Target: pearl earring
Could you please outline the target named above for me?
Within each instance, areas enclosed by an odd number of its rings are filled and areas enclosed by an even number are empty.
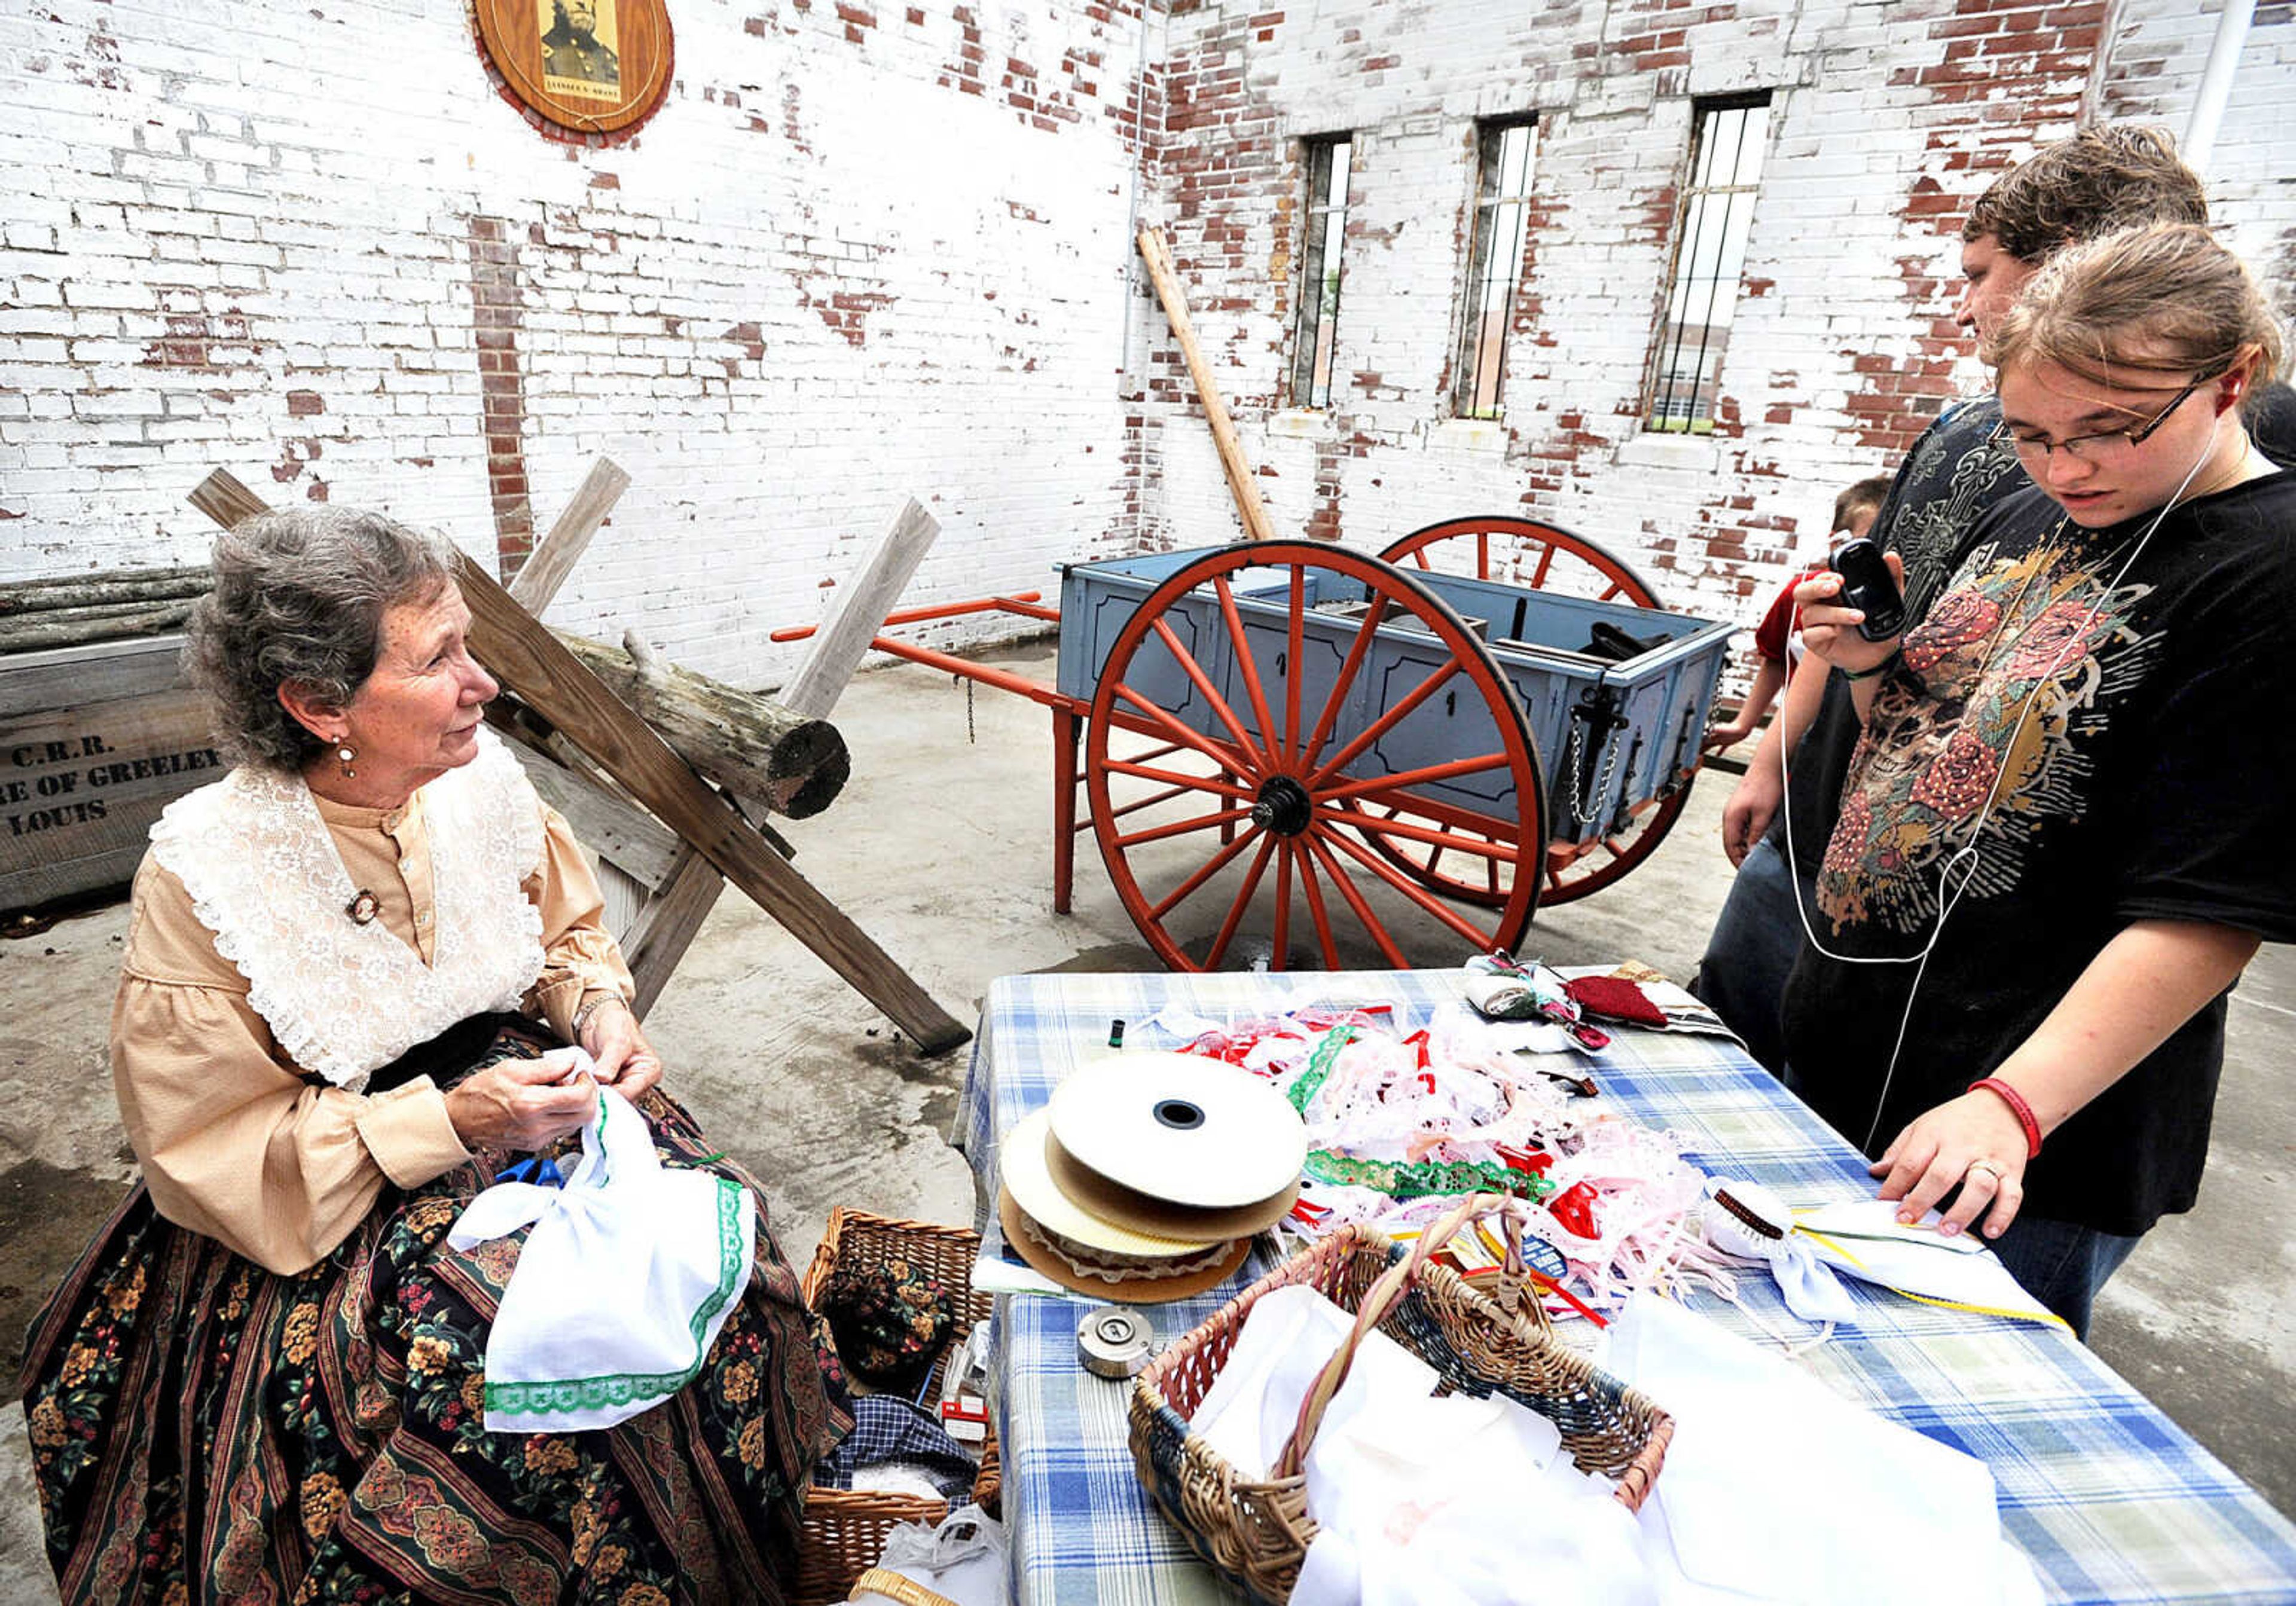
[[[355,778],[356,772],[352,766],[357,756],[352,747],[346,743],[339,747],[338,755],[341,775],[345,778]]]

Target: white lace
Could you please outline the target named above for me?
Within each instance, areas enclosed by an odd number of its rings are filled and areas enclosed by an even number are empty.
[[[186,887],[197,918],[250,984],[249,1002],[295,1062],[340,1086],[363,1086],[365,1075],[472,1014],[513,1008],[544,968],[540,914],[521,886],[540,864],[545,840],[538,803],[517,760],[482,726],[474,760],[420,789],[410,806],[422,808],[436,890],[434,965],[379,921],[357,924],[346,911],[357,892],[302,777],[245,767],[169,805],[150,833],[154,857]]]

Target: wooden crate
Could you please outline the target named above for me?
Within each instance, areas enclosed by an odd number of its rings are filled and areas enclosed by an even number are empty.
[[[180,677],[181,635],[168,635],[0,656],[0,912],[15,912],[127,887],[144,851],[149,829],[168,802],[223,774],[224,761],[211,744],[204,701]]]

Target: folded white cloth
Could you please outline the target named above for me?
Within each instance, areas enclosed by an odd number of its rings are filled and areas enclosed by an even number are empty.
[[[1646,1294],[1636,1296],[1611,1325],[1602,1364],[1669,1410],[1677,1425],[1661,1472],[1640,1512],[1647,1557],[1663,1606],[1736,1606],[1742,1602],[1932,1606],[2022,1606],[2041,1597],[2029,1562],[2001,1535],[1992,1475],[1981,1462],[1846,1401],[1796,1365],[1670,1302]]]
[[[1576,1471],[1553,1423],[1503,1395],[1431,1397],[1437,1374],[1417,1356],[1374,1331],[1359,1348],[1347,1380],[1328,1405],[1306,1463],[1308,1510],[1320,1527],[1291,1597],[1293,1606],[1462,1606],[1520,1602],[1526,1567],[1536,1569],[1546,1598],[1599,1606],[1647,1606],[1654,1601],[1638,1556],[1636,1527],[1603,1481]],[[1292,1430],[1300,1402],[1352,1323],[1352,1318],[1314,1290],[1300,1286],[1275,1291],[1258,1301],[1190,1426],[1247,1478],[1265,1477]]]
[[[1934,1230],[1940,1217],[1934,1211],[1922,1223],[1905,1226],[1895,1220],[1898,1203],[1870,1197],[1796,1212],[1794,1241],[1808,1245],[1817,1259],[1848,1275],[1904,1294],[1984,1314],[2065,1327],[2063,1321],[2027,1293],[1978,1233],[1965,1233],[1948,1237]]]
[[[451,1245],[463,1250],[532,1224],[487,1340],[484,1425],[491,1431],[530,1433],[612,1427],[666,1399],[694,1376],[750,1278],[755,1246],[756,1215],[748,1192],[732,1179],[701,1170],[663,1169],[644,1118],[618,1091],[600,1088],[598,1115],[583,1132],[583,1158],[560,1189],[521,1183],[497,1184],[475,1198],[448,1233]]]

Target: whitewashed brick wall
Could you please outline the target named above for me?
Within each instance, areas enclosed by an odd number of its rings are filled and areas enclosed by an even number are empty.
[[[552,616],[576,627],[633,623],[687,665],[753,684],[787,673],[799,649],[767,645],[769,627],[817,617],[827,583],[914,492],[946,527],[908,600],[947,599],[1046,584],[1050,569],[1125,524],[1123,361],[1138,8],[1057,0],[1001,7],[764,0],[676,4],[676,79],[661,111],[629,144],[593,150],[544,140],[490,86],[458,0],[345,0],[207,8],[157,0],[59,0],[0,16],[0,576],[195,561],[211,533],[182,496],[212,466],[228,466],[268,497],[328,496],[444,525],[474,552],[516,551],[525,533],[512,468],[522,467],[531,529],[545,529],[597,453],[611,454],[636,479]],[[472,242],[490,230],[505,263],[522,422],[490,485]]]
[[[1167,225],[1276,528],[1374,548],[1439,517],[1511,510],[1565,525],[1634,560],[1674,606],[1751,625],[1799,557],[1821,549],[1834,493],[1855,479],[1889,471],[1940,403],[1984,381],[1953,324],[1961,217],[2000,169],[2097,113],[2184,125],[2215,14],[2194,0],[2131,0],[2114,7],[2112,49],[2100,60],[2107,7],[2001,0],[1806,0],[1799,5],[1636,4],[1500,8],[1466,0],[1279,7],[1177,8],[1165,53],[1168,128],[1154,156],[1147,215]],[[1759,87],[1773,91],[1767,160],[1723,378],[1723,425],[1703,439],[1644,433],[1640,411],[1691,138],[1692,97]],[[1537,195],[1498,428],[1447,422],[1477,116],[1538,113]],[[2213,171],[2216,213],[2284,301],[2296,258],[2295,29],[2285,4],[2260,7]],[[1332,406],[1325,414],[1285,411],[1302,136],[1348,131],[1355,143]],[[1230,538],[1237,528],[1205,433],[1152,306],[1135,300],[1148,362],[1133,373],[1163,474],[1143,536],[1175,546]]]
[[[373,503],[451,529],[472,551],[515,556],[603,451],[636,479],[553,617],[580,627],[636,626],[688,665],[750,684],[774,681],[795,660],[766,630],[810,617],[905,494],[922,496],[947,527],[910,602],[1051,585],[1053,562],[1142,545],[1210,545],[1237,530],[1208,435],[1129,243],[1135,217],[1164,223],[1277,529],[1374,547],[1437,517],[1519,509],[1583,531],[1636,560],[1677,606],[1749,623],[1851,479],[1887,471],[1938,404],[1980,378],[1949,321],[1959,216],[1998,169],[2092,115],[2185,122],[2215,13],[2199,1],[1960,0],[1620,0],[1538,8],[1459,0],[1308,5],[1036,0],[1031,5],[678,0],[676,83],[635,141],[601,151],[545,142],[490,89],[457,0],[340,0],[210,10],[154,0],[53,0],[0,20],[0,576],[193,560],[209,535],[180,497],[211,465],[229,466],[268,496]],[[1638,422],[1695,94],[1773,90],[1768,157],[1714,437],[1655,438]],[[1538,192],[1500,426],[1461,426],[1448,414],[1476,117],[1538,112]],[[2261,5],[2210,177],[2219,218],[2284,299],[2296,272],[2296,24],[2282,3]],[[1357,136],[1333,407],[1320,414],[1285,407],[1301,136],[1346,129]],[[944,627],[946,640],[1007,629],[991,618]]]

